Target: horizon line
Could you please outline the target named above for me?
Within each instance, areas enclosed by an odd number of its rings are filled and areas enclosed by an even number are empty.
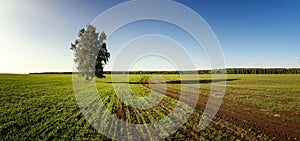
[[[192,71],[204,71],[215,70],[219,70],[217,69],[198,69],[196,70],[128,70],[130,71],[122,70],[113,70],[115,71],[110,70],[106,70],[103,72],[172,72],[181,71],[185,72]],[[47,74],[45,73],[52,74],[64,74],[69,73],[67,74],[76,73],[78,72],[70,71],[48,71],[50,72],[45,71],[43,72],[31,72],[27,73],[7,72],[0,72],[0,74]],[[227,67],[229,68],[224,68],[227,69],[300,69],[300,67]]]

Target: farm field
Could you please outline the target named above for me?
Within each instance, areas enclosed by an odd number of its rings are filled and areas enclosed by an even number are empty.
[[[217,117],[230,121],[243,128],[249,128],[259,131],[263,131],[263,133],[276,138],[284,139],[299,140],[300,132],[300,103],[299,99],[300,89],[299,85],[300,81],[299,75],[227,75],[226,83],[226,93],[223,100],[223,103],[218,113]],[[196,109],[203,110],[207,101],[207,97],[210,93],[211,88],[211,83],[206,83],[206,81],[211,79],[209,75],[200,75],[200,84],[183,84],[192,89],[200,87],[200,97]],[[167,95],[178,99],[180,84],[169,83],[168,86],[169,90]],[[166,77],[170,82],[174,82],[175,75],[174,77]],[[155,89],[160,92],[159,88]]]
[[[210,93],[211,81],[210,75],[200,75],[200,84],[199,79],[191,76],[188,80],[184,80],[180,81],[179,75],[160,75],[166,82],[167,89],[165,95],[160,103],[154,107],[146,109],[133,108],[127,105],[120,100],[115,93],[110,74],[104,79],[96,79],[96,86],[99,92],[99,96],[109,111],[120,119],[129,123],[140,124],[154,123],[163,118],[172,111],[177,103],[181,106],[183,110],[188,109],[189,101],[179,102],[177,100],[180,93],[180,83],[184,81],[193,82],[191,83],[184,83],[188,88],[187,92],[199,95],[199,99],[196,109],[186,123],[177,131],[165,140],[172,140],[176,139],[187,140],[287,140],[300,140],[300,75],[227,75],[226,84],[226,91],[222,105],[218,113],[209,126],[202,130],[198,128],[204,106]],[[73,90],[72,75],[54,74],[49,75],[43,74],[20,75],[4,74],[0,74],[0,98],[1,102],[0,111],[0,138],[4,140],[21,140],[36,139],[45,140],[62,139],[85,140],[108,140],[110,139],[97,132],[85,118],[80,110]],[[154,75],[130,75],[129,84],[133,92],[125,95],[135,95],[139,97],[147,97],[151,91],[147,83]],[[120,131],[112,124],[102,124],[112,133],[114,137],[121,136],[128,138],[132,136],[125,131]],[[163,90],[161,84],[151,87],[155,96],[159,96]],[[199,93],[192,93],[200,87]],[[120,83],[118,85],[124,85]]]

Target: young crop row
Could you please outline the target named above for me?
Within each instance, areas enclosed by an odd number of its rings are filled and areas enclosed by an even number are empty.
[[[120,83],[112,83],[111,75],[107,75],[106,79],[96,79],[96,86],[98,91],[98,95],[103,104],[99,106],[99,101],[89,94],[83,95],[84,99],[93,101],[88,109],[85,114],[78,106],[82,101],[78,100],[73,91],[72,79],[72,75],[1,75],[0,80],[0,106],[0,138],[4,140],[28,140],[32,139],[49,140],[57,139],[90,140],[105,140],[109,139],[98,131],[105,131],[109,133],[114,137],[134,138],[130,133],[129,128],[120,128],[118,122],[111,122],[110,115],[112,115],[128,124],[138,124],[145,125],[158,122],[164,120],[167,126],[161,127],[157,126],[162,135],[167,133],[169,129],[173,127],[171,123],[183,121],[185,113],[190,109],[186,104],[156,92],[152,91],[141,84],[142,80],[148,81],[154,76],[148,75],[130,75],[129,84],[120,80]],[[248,129],[244,129],[222,119],[216,118],[213,121],[208,127],[202,130],[198,128],[199,122],[202,115],[201,111],[192,111],[191,116],[178,130],[165,139],[172,140],[178,139],[183,140],[217,140],[254,139],[267,139],[267,137]],[[153,135],[151,129],[141,128],[135,130],[142,134],[140,140]],[[179,80],[178,75],[165,75],[166,82]],[[174,91],[180,88],[178,84],[174,85],[174,90],[172,84],[167,82],[167,89]],[[120,88],[120,93],[116,93],[116,88]],[[128,88],[132,91],[121,91]],[[152,84],[159,86],[165,86],[162,84]],[[123,96],[127,101],[122,101]],[[97,124],[92,123],[91,121],[97,122]],[[178,111],[174,112],[177,107]],[[89,116],[92,120],[87,119]],[[139,108],[143,106],[147,108]],[[104,110],[103,106],[107,107]]]
[[[148,124],[155,123],[166,118],[173,112],[175,108],[179,108],[182,113],[175,111],[175,113],[180,121],[180,116],[185,114],[182,112],[188,111],[189,107],[184,103],[178,101],[167,96],[164,96],[160,102],[152,107],[146,109],[136,108],[133,106],[140,106],[149,103],[147,104],[154,102],[149,99],[149,101],[142,101],[151,95],[160,95],[159,98],[162,95],[151,90],[145,87],[141,81],[145,81],[146,82],[150,80],[152,76],[130,75],[130,82],[141,82],[139,83],[130,83],[130,91],[125,91],[127,83],[119,83],[114,87],[116,88],[120,87],[120,89],[124,90],[119,96],[127,98],[127,102],[122,102],[118,96],[112,92],[100,93],[100,97],[111,111],[113,113],[120,119],[128,123],[139,124]],[[191,117],[174,133],[165,140],[171,140],[178,139],[182,140],[187,139],[191,140],[208,139],[218,140],[251,139],[268,139],[268,137],[260,133],[254,134],[249,133],[248,129],[244,129],[234,125],[219,118],[216,118],[208,127],[203,130],[199,130],[199,121],[202,116],[201,111],[193,111]],[[116,132],[115,136],[123,136],[131,139],[131,136],[128,131],[127,134],[121,134],[127,131],[124,129],[115,129],[113,126],[114,130],[121,130],[122,133]],[[143,135],[147,137],[151,136],[151,131],[153,130],[143,128],[139,132],[147,135]],[[104,87],[108,88],[99,81],[98,88],[99,91],[103,89]],[[162,83],[152,84],[158,87],[162,87]],[[170,127],[163,127],[166,129],[172,128],[171,125]],[[141,139],[144,137],[141,133]],[[173,78],[166,78],[170,80]],[[171,86],[166,89],[172,88]],[[134,105],[138,103],[140,105]],[[140,101],[137,99],[142,99]],[[170,126],[172,122],[170,121]],[[164,132],[163,130],[160,132]]]

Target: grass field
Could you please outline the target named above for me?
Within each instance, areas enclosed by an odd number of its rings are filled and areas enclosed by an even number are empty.
[[[231,109],[245,110],[253,108],[262,111],[261,114],[265,114],[269,116],[274,116],[274,114],[281,113],[286,111],[281,118],[291,118],[296,120],[300,120],[300,116],[296,114],[300,112],[300,86],[299,88],[300,80],[300,75],[250,75],[231,75],[227,75],[227,76],[226,89],[226,94],[224,98],[224,106]],[[201,89],[200,95],[206,96],[210,94],[211,84],[209,83],[202,83],[198,84],[188,84],[192,87],[198,87],[199,84]],[[180,89],[180,84],[168,84],[168,87],[172,89]],[[178,76],[165,76],[167,81],[178,80]],[[202,80],[207,80],[211,79],[209,75],[201,75],[200,78]],[[293,113],[296,112],[292,118],[291,113]],[[290,115],[284,115],[289,113]],[[255,112],[260,112],[258,111],[252,111]],[[244,106],[237,106],[242,105]]]
[[[226,92],[220,113],[206,129],[200,131],[198,128],[199,121],[201,117],[201,108],[193,112],[191,118],[176,132],[165,140],[181,139],[208,140],[256,140],[281,139],[297,139],[298,136],[292,136],[300,132],[297,130],[290,134],[289,130],[283,131],[281,129],[269,131],[265,131],[265,125],[260,127],[259,117],[264,122],[284,123],[289,128],[290,123],[293,129],[299,129],[300,118],[300,75],[227,75],[227,85]],[[2,74],[0,77],[0,98],[1,102],[0,111],[0,139],[7,140],[19,140],[38,139],[42,140],[63,139],[88,140],[108,140],[108,138],[101,134],[88,123],[81,112],[78,106],[73,89],[72,80],[72,75],[41,75],[37,74],[33,75],[18,75]],[[100,94],[99,95],[109,110],[120,119],[129,123],[142,124],[153,123],[163,118],[172,111],[177,101],[165,95],[162,100],[157,106],[147,109],[139,109],[131,107],[122,102],[116,95],[111,82],[111,76],[108,74],[106,79],[96,79],[96,85]],[[150,90],[139,82],[143,79],[150,79],[152,75],[130,75],[130,86],[134,95],[141,97],[145,97],[149,95]],[[192,89],[197,89],[200,84],[200,98],[199,102],[205,102],[210,91],[211,82],[203,83],[184,84]],[[180,84],[176,83],[179,79],[179,75],[164,75],[162,76],[166,81],[167,91],[176,94],[180,88]],[[126,131],[120,131],[113,125],[105,125],[114,136],[124,136],[130,138]],[[236,118],[227,115],[228,111],[238,115],[253,115],[254,119],[245,117]],[[200,80],[211,80],[210,75],[200,75]],[[181,103],[183,109],[187,108],[187,104]],[[276,136],[277,132],[283,132],[282,135]],[[154,92],[154,95],[160,95],[159,92]]]

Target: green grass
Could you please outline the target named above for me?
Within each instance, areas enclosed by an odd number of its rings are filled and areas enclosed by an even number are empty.
[[[47,140],[69,139],[76,140],[108,140],[105,136],[97,132],[85,119],[78,106],[73,90],[72,79],[72,75],[17,75],[1,74],[0,79],[0,140],[30,140],[34,139]],[[224,106],[232,107],[232,102],[248,105],[261,109],[271,110],[269,117],[274,113],[282,111],[300,111],[300,101],[299,99],[300,89],[299,85],[300,81],[300,75],[227,75],[227,79],[238,79],[236,80],[227,82],[226,94],[224,98]],[[111,83],[110,74],[104,79],[96,79],[96,85],[102,99],[108,108],[112,112],[126,122],[140,124],[153,123],[163,118],[172,111],[177,101],[168,97],[164,97],[161,103],[154,107],[147,109],[141,109],[133,108],[121,102],[115,93]],[[221,119],[215,119],[208,127],[203,130],[198,129],[199,118],[202,114],[199,112],[194,112],[188,122],[166,140],[183,139],[218,140],[255,139],[268,139],[266,135],[262,135],[257,131],[240,128]],[[142,99],[147,97],[151,91],[138,83],[142,79],[149,79],[152,75],[130,75],[132,94]],[[201,84],[190,84],[191,87],[201,86],[200,95],[209,95],[211,83],[203,83]],[[119,131],[112,125],[107,125],[106,128],[110,129],[115,136],[125,133],[125,131]],[[171,81],[180,79],[178,75],[164,75],[165,81]],[[180,89],[180,84],[167,84],[167,87],[173,90]],[[288,115],[283,115],[279,118],[285,118],[299,120],[299,118]],[[210,75],[201,75],[199,79],[210,79]],[[122,112],[116,114],[119,109]],[[129,95],[127,92],[123,95]],[[154,95],[160,95],[155,92]]]
[[[280,118],[287,119],[300,120],[300,117],[298,116],[300,109],[300,75],[296,74],[281,74],[277,75],[273,74],[263,75],[250,74],[252,75],[238,74],[229,74],[226,76],[228,80],[234,80],[232,81],[226,81],[226,92],[224,97],[223,106],[231,109],[238,110],[247,110],[255,112],[264,115],[273,117],[272,116],[278,113],[282,113]],[[211,83],[202,83],[200,84],[182,84],[184,85],[188,85],[195,88],[199,87],[201,88],[200,95],[205,96],[209,96],[211,88]],[[180,76],[164,75],[166,81],[171,81],[178,80]],[[168,84],[168,88],[175,90],[181,89],[180,84]],[[200,75],[200,80],[207,80],[211,79],[211,75]],[[191,81],[196,78],[190,77]]]
[[[299,88],[300,80],[300,75],[286,75],[280,74],[282,75],[229,75],[228,77],[240,79],[237,81],[232,81],[227,83],[227,94],[225,98],[225,102],[230,103],[233,101],[242,105],[242,107],[246,107],[249,109],[243,109],[246,110],[253,111],[253,113],[274,118],[279,118],[274,116],[275,114],[279,114],[281,120],[295,120],[300,121],[300,116],[299,118],[300,110],[300,86]]]
[[[77,105],[73,91],[71,75],[1,75],[0,78],[0,102],[0,131],[1,133],[0,138],[4,140],[15,140],[40,139],[44,140],[53,139],[88,139],[92,138],[105,139],[103,135],[97,133],[84,119]]]

